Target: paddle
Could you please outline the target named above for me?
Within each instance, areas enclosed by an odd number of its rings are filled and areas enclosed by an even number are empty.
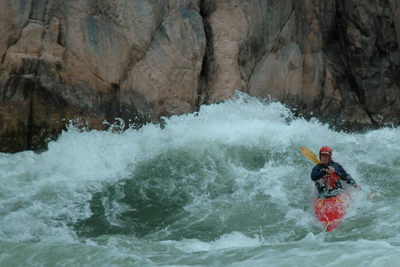
[[[315,154],[312,151],[305,147],[301,147],[301,153],[307,158],[316,164],[322,164]]]
[[[328,166],[322,163],[318,158],[312,151],[305,147],[301,147],[301,152],[303,155],[314,163],[316,164],[320,164],[327,168],[328,168]],[[362,191],[368,194],[368,198],[371,199],[371,197],[377,199],[375,198],[380,198],[374,193],[369,193],[369,194],[366,192],[360,187],[358,188],[362,190]],[[336,172],[334,173],[336,174],[343,179],[343,178],[344,177]]]

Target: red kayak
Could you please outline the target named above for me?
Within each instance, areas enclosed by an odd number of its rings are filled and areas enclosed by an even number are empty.
[[[333,231],[342,221],[347,209],[350,206],[351,198],[348,190],[340,195],[327,198],[320,199],[316,198],[314,199],[313,204],[315,212],[317,219],[323,223],[325,227],[327,232]]]

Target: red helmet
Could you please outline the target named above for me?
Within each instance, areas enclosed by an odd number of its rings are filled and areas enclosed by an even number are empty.
[[[323,146],[320,150],[319,152],[320,158],[322,154],[326,155],[330,155],[328,156],[332,157],[332,150],[331,148],[327,146]]]

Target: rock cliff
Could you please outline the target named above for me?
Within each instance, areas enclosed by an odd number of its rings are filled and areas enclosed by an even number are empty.
[[[45,148],[47,141],[55,138],[72,120],[82,128],[105,130],[120,117],[121,127],[138,126],[147,122],[161,122],[161,117],[194,112],[203,104],[216,103],[232,97],[238,90],[253,96],[279,100],[293,108],[298,115],[311,116],[336,125],[355,127],[372,127],[400,122],[400,0],[279,0],[79,0],[6,0],[0,3],[0,152],[15,152],[29,149],[40,150]]]

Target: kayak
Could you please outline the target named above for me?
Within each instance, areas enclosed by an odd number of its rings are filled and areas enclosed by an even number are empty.
[[[350,204],[351,200],[350,193],[347,191],[339,195],[326,198],[319,199],[314,197],[313,204],[314,208],[317,219],[322,222],[324,226],[326,231],[329,232],[333,231],[342,221],[345,214]]]

